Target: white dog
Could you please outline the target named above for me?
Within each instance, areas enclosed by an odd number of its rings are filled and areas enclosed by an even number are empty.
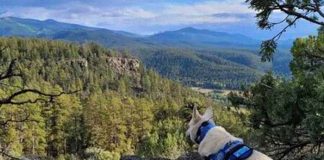
[[[243,144],[243,140],[235,137],[228,133],[224,128],[220,126],[216,126],[212,119],[213,117],[213,112],[211,107],[207,109],[204,115],[200,115],[196,107],[194,107],[193,111],[192,118],[189,124],[189,128],[186,133],[192,141],[199,144],[198,150],[199,154],[207,159],[212,160],[269,160],[273,160],[266,155],[251,148]]]

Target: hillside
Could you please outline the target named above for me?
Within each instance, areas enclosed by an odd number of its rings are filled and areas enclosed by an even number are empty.
[[[95,28],[92,28],[78,25],[72,24],[63,23],[52,20],[48,20],[42,21],[30,19],[25,19],[13,17],[4,17],[0,19],[0,31],[1,35],[8,36],[12,35],[27,36],[32,36],[47,35],[66,30],[85,30],[89,31],[91,30],[95,30]]]
[[[258,64],[259,57],[250,52],[246,51],[246,54],[235,54],[238,52],[244,52],[243,50],[239,51],[231,51],[213,50],[208,50],[204,49],[200,50],[172,48],[143,48],[139,49],[129,50],[138,56],[148,68],[152,68],[159,73],[171,79],[179,81],[189,86],[195,86],[207,88],[240,88],[244,84],[249,84],[253,82],[262,75],[262,71],[271,68],[264,64]]]
[[[1,81],[0,90],[0,96],[4,97],[22,88],[32,88],[47,92],[69,91],[78,90],[77,94],[67,94],[59,97],[51,98],[50,102],[38,101],[34,103],[21,105],[1,105],[0,134],[1,147],[7,148],[3,152],[15,157],[42,157],[46,159],[53,157],[57,159],[76,157],[82,159],[100,156],[104,159],[116,159],[125,154],[135,154],[147,157],[156,157],[175,158],[190,150],[190,146],[186,141],[184,135],[186,123],[191,111],[186,106],[193,103],[204,106],[213,106],[219,122],[238,135],[244,136],[245,132],[240,130],[242,123],[230,124],[239,118],[222,108],[215,105],[198,93],[175,82],[163,78],[153,71],[144,69],[140,61],[136,59],[123,56],[118,52],[104,48],[92,43],[80,45],[66,42],[35,39],[7,38],[0,38],[1,60],[0,70],[4,71],[11,59],[16,59],[17,72],[22,73],[22,80],[17,78]],[[15,100],[30,99],[32,103],[37,97],[33,94],[24,94]],[[9,122],[14,117],[18,122]]]
[[[41,21],[28,19],[23,19],[11,17],[0,18],[0,35],[5,36],[13,36],[36,37],[52,39],[65,40],[84,43],[87,42],[95,42],[103,45],[107,47],[111,47],[137,57],[141,59],[147,68],[152,68],[164,76],[172,79],[181,81],[183,84],[203,87],[220,88],[227,88],[238,89],[241,85],[252,83],[261,76],[264,72],[272,69],[277,73],[286,75],[289,74],[289,62],[291,59],[288,49],[280,49],[280,50],[272,63],[276,65],[273,69],[271,64],[265,64],[260,62],[260,58],[257,52],[260,42],[252,38],[238,34],[232,34],[192,28],[186,28],[174,31],[168,31],[148,36],[141,36],[127,32],[88,27],[72,24],[63,23],[52,20]],[[290,42],[285,42],[283,46],[288,48]],[[160,58],[164,58],[161,62]]]
[[[73,24],[64,23],[55,21],[50,19],[42,21],[30,19],[25,19],[13,17],[4,17],[0,19],[0,35],[5,36],[11,36],[34,37],[43,38],[58,39],[74,41],[83,42],[92,41],[100,43],[107,46],[111,46],[136,43],[133,39],[128,37],[136,37],[136,35],[131,33],[118,31],[114,31],[106,29],[89,27]]]

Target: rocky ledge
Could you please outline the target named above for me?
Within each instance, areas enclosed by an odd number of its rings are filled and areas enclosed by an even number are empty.
[[[192,153],[188,153],[184,155],[183,155],[176,159],[177,160],[205,160],[196,152],[190,152]],[[171,159],[161,158],[142,158],[138,156],[124,156],[120,159],[123,160],[169,160]]]

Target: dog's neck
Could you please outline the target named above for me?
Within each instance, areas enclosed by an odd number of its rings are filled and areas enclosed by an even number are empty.
[[[213,123],[208,121],[206,121],[202,123],[198,129],[196,135],[195,142],[199,144],[204,138],[209,131],[210,130],[215,127],[217,126]]]
[[[213,124],[215,124],[213,120],[209,118],[202,117],[199,122],[191,126],[189,130],[190,139],[194,142],[196,142],[195,140],[197,136],[197,133],[200,127],[203,123],[207,121]]]

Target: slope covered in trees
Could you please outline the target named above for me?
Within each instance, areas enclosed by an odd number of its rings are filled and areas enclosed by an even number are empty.
[[[182,82],[183,84],[203,87],[216,88],[225,88],[238,89],[242,85],[249,84],[259,78],[261,74],[268,70],[272,69],[277,73],[286,75],[290,73],[288,65],[291,58],[288,54],[281,54],[288,52],[287,43],[282,44],[285,48],[281,47],[280,51],[280,56],[275,57],[273,63],[264,64],[260,63],[260,57],[257,53],[259,41],[243,35],[237,34],[232,34],[192,28],[186,28],[174,31],[168,31],[148,36],[140,36],[129,33],[122,32],[63,23],[52,20],[41,21],[29,19],[25,19],[10,17],[0,18],[0,35],[5,36],[19,36],[38,37],[71,41],[84,43],[89,41],[98,43],[108,47],[124,50],[132,50],[129,54],[133,54],[142,60],[147,68],[152,68],[164,76]],[[186,66],[191,66],[180,71],[178,69]],[[161,61],[160,58],[166,59]]]
[[[165,48],[137,48],[129,50],[130,52],[137,55],[145,63],[148,68],[151,68],[168,78],[179,81],[188,86],[195,86],[218,89],[221,88],[227,88],[236,89],[241,87],[241,85],[249,84],[256,81],[261,76],[263,72],[262,70],[269,70],[271,66],[264,64],[259,64],[257,61],[259,57],[250,51],[238,50],[231,51],[227,49],[210,50],[206,49],[197,50],[193,49]],[[236,53],[241,52],[240,55]]]
[[[34,88],[45,92],[64,91],[79,91],[74,94],[67,94],[57,97],[53,97],[48,101],[35,101],[35,94],[25,94],[15,98],[15,100],[30,100],[31,103],[20,105],[10,104],[0,105],[0,153],[4,158],[13,157],[42,157],[60,159],[84,158],[109,159],[119,159],[120,155],[136,154],[148,157],[161,157],[174,158],[190,150],[190,146],[185,139],[186,120],[190,117],[190,110],[188,106],[196,105],[207,106],[214,106],[217,122],[225,126],[240,137],[246,135],[247,130],[242,130],[242,123],[237,123],[237,117],[230,112],[215,105],[201,95],[175,82],[162,78],[154,71],[145,69],[140,62],[115,51],[104,48],[92,43],[80,45],[66,42],[35,39],[7,38],[0,38],[0,45],[1,52],[0,59],[1,64],[0,70],[4,71],[10,61],[16,59],[15,71],[22,74],[22,80],[11,78],[0,82],[0,96],[5,97],[11,94],[18,88]]]

